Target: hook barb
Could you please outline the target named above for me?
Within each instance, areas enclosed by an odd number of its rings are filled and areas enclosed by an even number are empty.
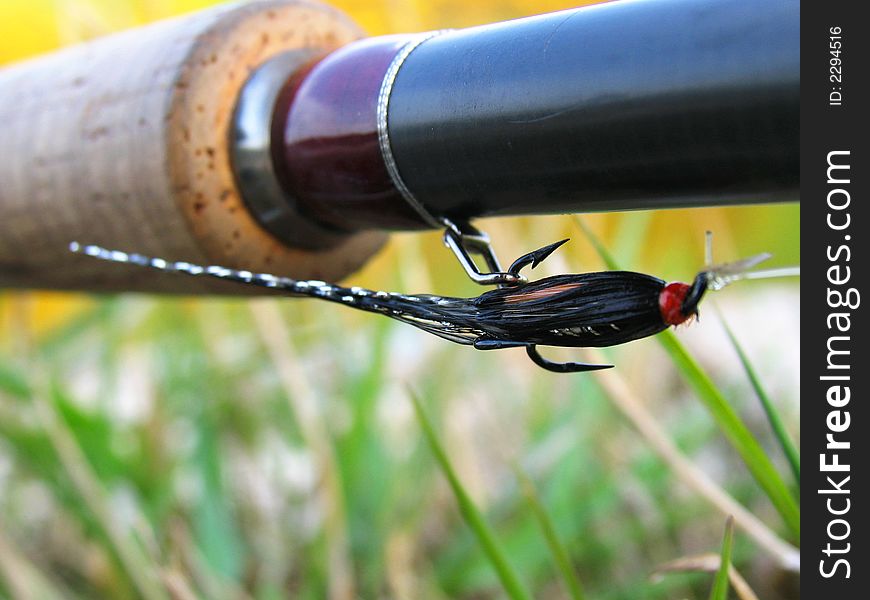
[[[508,272],[519,276],[520,270],[526,266],[530,265],[533,270],[536,267],[556,250],[564,244],[571,238],[567,238],[533,251],[521,256],[514,261],[509,268]]]

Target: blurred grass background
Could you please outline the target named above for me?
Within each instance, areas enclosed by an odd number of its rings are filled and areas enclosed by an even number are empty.
[[[565,567],[580,579],[585,598],[707,598],[713,575],[683,572],[650,579],[655,569],[676,559],[719,550],[725,518],[667,466],[617,409],[612,391],[594,375],[553,375],[535,368],[520,350],[479,353],[384,319],[310,301],[173,299],[139,296],[100,297],[40,292],[0,292],[0,598],[498,598],[510,592],[471,528],[416,417],[409,387],[414,390],[460,484],[522,588],[536,598],[578,597],[567,581]],[[701,321],[677,332],[768,453],[785,481],[791,483],[789,468],[712,305],[725,315],[792,436],[799,438],[799,285],[795,282],[752,282],[733,287],[706,302]],[[703,263],[703,231],[714,230],[717,260],[728,260],[770,250],[777,265],[799,264],[799,207],[788,205],[590,215],[585,220],[624,267],[674,279],[689,280]],[[653,339],[606,351],[624,383],[691,461],[779,536],[797,542],[666,353]],[[214,4],[204,0],[0,0],[0,65],[106,33]],[[339,0],[333,1],[372,34],[466,26],[579,5],[561,1]],[[385,250],[349,282],[379,289],[461,295],[478,295],[435,235],[395,235]],[[573,241],[537,269],[541,275],[604,268],[601,259],[570,217],[483,221],[504,261],[565,236]],[[734,564],[764,598],[797,598],[793,579],[737,527],[732,555]],[[548,518],[566,560],[556,562],[539,514]]]

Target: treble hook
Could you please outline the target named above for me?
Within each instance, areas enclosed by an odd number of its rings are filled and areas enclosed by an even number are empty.
[[[442,218],[441,222],[445,225],[444,242],[451,249],[470,278],[477,283],[485,285],[497,285],[501,287],[520,285],[528,281],[520,272],[526,265],[533,269],[569,240],[568,238],[553,243],[523,255],[516,259],[506,271],[502,271],[499,262],[491,245],[489,236],[466,222],[455,223],[446,218]],[[560,363],[548,360],[541,355],[534,344],[504,340],[482,338],[475,341],[474,347],[479,350],[501,349],[524,346],[528,355],[535,364],[549,371],[559,373],[582,372],[612,368],[614,365],[600,365],[572,362]],[[482,255],[491,272],[482,274],[470,255],[471,251]]]

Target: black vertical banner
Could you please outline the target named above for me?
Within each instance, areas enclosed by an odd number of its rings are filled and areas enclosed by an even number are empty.
[[[870,217],[864,208],[868,200],[868,112],[867,73],[870,62],[870,23],[861,16],[863,3],[849,0],[830,0],[823,2],[804,2],[801,9],[801,114],[802,366],[802,442],[803,468],[801,494],[802,526],[802,589],[805,598],[857,599],[870,597],[870,567],[866,562],[870,533],[867,528],[870,449],[870,412],[867,407],[870,372],[870,354],[865,303],[870,302],[866,280],[870,265],[866,237],[870,227]]]

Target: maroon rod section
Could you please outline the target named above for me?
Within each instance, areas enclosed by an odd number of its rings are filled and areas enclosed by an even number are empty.
[[[423,229],[427,226],[394,186],[383,160],[379,144],[377,126],[377,102],[384,77],[392,61],[405,44],[416,36],[397,35],[366,39],[349,45],[331,54],[302,72],[288,82],[277,107],[273,139],[284,141],[272,145],[276,150],[275,163],[282,185],[297,200],[300,211],[320,223],[346,232],[370,228]]]

